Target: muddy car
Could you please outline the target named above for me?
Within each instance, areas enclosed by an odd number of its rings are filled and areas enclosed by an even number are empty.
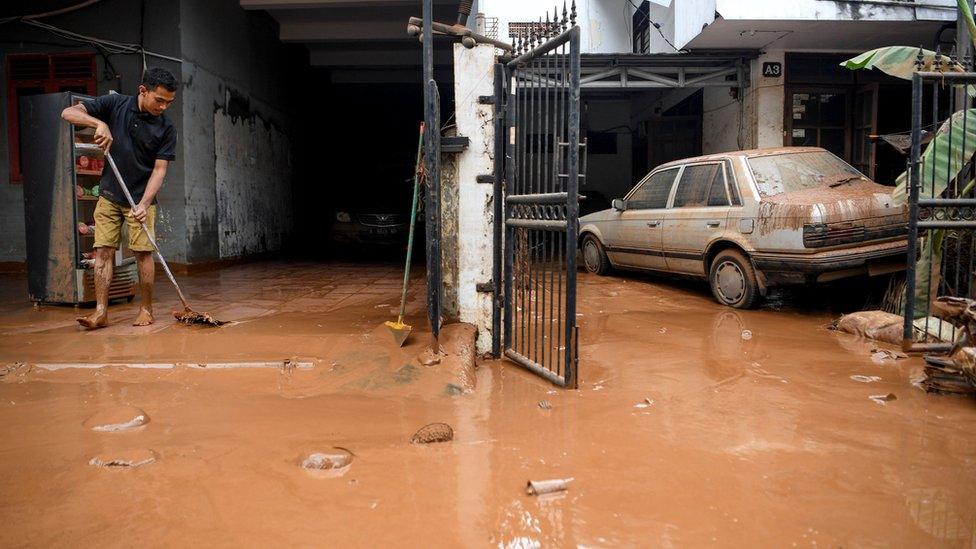
[[[605,275],[612,268],[657,271],[707,279],[716,300],[733,308],[753,308],[772,286],[823,282],[856,276],[888,273],[905,268],[907,208],[893,204],[891,188],[875,183],[829,151],[818,148],[794,147],[730,152],[675,161],[660,166],[643,178],[623,199],[612,200],[612,208],[579,218],[582,261],[587,271]]]

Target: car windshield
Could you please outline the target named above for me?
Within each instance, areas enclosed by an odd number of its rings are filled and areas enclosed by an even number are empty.
[[[773,196],[781,193],[805,190],[827,185],[834,186],[851,180],[867,179],[854,168],[828,151],[811,151],[788,153],[750,158],[748,162],[754,176],[760,196]]]

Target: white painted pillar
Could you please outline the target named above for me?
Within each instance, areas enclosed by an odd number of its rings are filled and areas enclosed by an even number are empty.
[[[457,293],[460,321],[474,324],[478,329],[477,350],[480,355],[491,351],[492,294],[477,292],[476,285],[491,281],[493,249],[492,201],[493,185],[476,181],[478,175],[491,174],[493,170],[494,108],[491,104],[479,104],[478,96],[490,96],[494,94],[493,69],[495,61],[495,47],[480,44],[469,50],[456,43],[454,49],[455,100],[457,135],[470,138],[469,147],[457,158],[458,188],[458,282]]]
[[[755,124],[755,147],[776,147],[783,146],[784,140],[785,63],[785,50],[773,50],[764,53],[752,62],[751,84],[754,90]],[[784,74],[777,78],[767,77],[762,76],[762,66],[763,62],[780,62]]]

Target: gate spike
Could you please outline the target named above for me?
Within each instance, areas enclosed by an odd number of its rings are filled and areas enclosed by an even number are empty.
[[[570,19],[570,26],[576,26],[576,15],[577,17],[576,1],[572,0],[571,4]]]
[[[916,58],[915,63],[915,67],[917,71],[921,71],[924,67],[925,62],[924,58],[923,49],[920,45]]]
[[[957,62],[957,54],[955,45],[953,45],[950,51],[949,56],[949,64],[950,68],[954,67]]]
[[[523,38],[524,32],[519,32],[516,37],[514,47],[515,45],[515,53],[521,54],[523,50]]]
[[[565,32],[566,28],[566,24],[568,19],[567,11],[567,7],[566,0],[564,0],[563,8],[562,13],[562,17],[560,20],[560,28],[561,32]]]
[[[937,45],[935,52],[933,64],[933,70],[938,70],[942,63],[942,59],[941,46]]]
[[[543,29],[546,40],[550,39],[552,37],[550,21],[549,15],[547,10],[546,15],[545,27],[544,25]]]

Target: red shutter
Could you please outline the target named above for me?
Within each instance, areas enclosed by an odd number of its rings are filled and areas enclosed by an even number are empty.
[[[20,182],[22,178],[20,158],[19,113],[19,97],[39,92],[52,93],[68,89],[83,90],[88,94],[93,95],[96,89],[96,66],[94,53],[85,52],[55,54],[11,54],[6,56],[7,78],[8,147],[10,163],[10,182]]]

